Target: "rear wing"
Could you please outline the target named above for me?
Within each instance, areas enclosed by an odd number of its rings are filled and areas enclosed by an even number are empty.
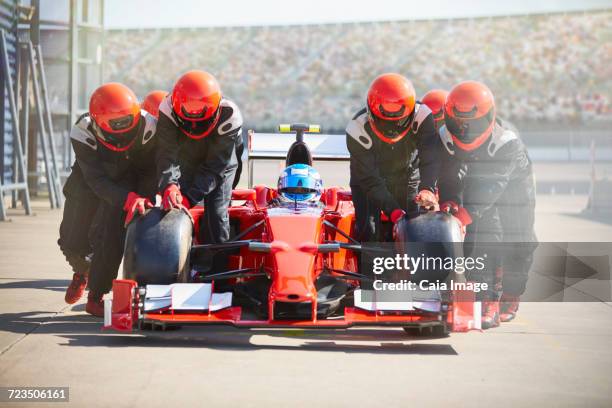
[[[249,188],[253,186],[253,167],[255,160],[285,160],[290,147],[295,141],[295,134],[279,133],[257,133],[253,130],[248,130],[247,137],[248,146],[247,153],[248,157],[247,161],[248,169],[248,184]],[[350,161],[350,156],[346,144],[345,135],[335,134],[325,134],[309,133],[303,137],[303,141],[308,147],[314,160],[329,161]]]

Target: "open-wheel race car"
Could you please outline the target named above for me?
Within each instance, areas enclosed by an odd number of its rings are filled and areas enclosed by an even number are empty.
[[[373,275],[359,266],[361,256],[371,249],[355,240],[355,213],[350,190],[327,187],[316,205],[278,204],[276,188],[259,185],[252,188],[234,190],[229,211],[231,238],[227,243],[203,244],[198,230],[199,220],[207,209],[197,206],[187,211],[153,209],[130,225],[127,232],[124,260],[124,278],[113,281],[113,298],[105,302],[104,328],[125,331],[156,327],[221,324],[247,328],[348,328],[354,326],[379,326],[404,328],[408,331],[426,329],[434,335],[445,335],[451,330],[467,330],[474,327],[474,303],[468,298],[457,299],[434,291],[413,294],[408,302],[379,302],[372,286]],[[313,159],[348,160],[344,137],[310,134],[318,131],[318,127],[311,125],[281,125],[281,132],[296,133],[296,138],[280,155],[278,140],[287,136],[249,134],[249,187],[252,183],[253,159],[283,159],[287,166],[299,163],[312,165]],[[450,214],[428,213],[403,221],[396,239],[400,242],[424,240],[450,242],[457,241],[459,225]]]

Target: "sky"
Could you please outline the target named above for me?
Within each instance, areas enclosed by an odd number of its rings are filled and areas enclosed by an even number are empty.
[[[299,0],[113,0],[105,0],[105,27],[110,29],[117,28],[150,28],[279,25],[376,21],[490,16],[565,11],[571,11],[612,8],[612,0],[516,0],[508,1],[486,0]]]

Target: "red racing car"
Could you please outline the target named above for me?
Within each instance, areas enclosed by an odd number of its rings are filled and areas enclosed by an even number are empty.
[[[128,226],[124,259],[124,278],[113,282],[113,298],[105,303],[104,327],[124,332],[157,326],[164,328],[170,326],[224,324],[240,327],[329,328],[340,329],[355,326],[391,326],[411,330],[427,328],[434,335],[445,335],[451,330],[466,330],[477,327],[473,297],[457,298],[456,293],[447,296],[437,291],[421,292],[402,302],[379,301],[372,285],[372,273],[360,273],[359,258],[371,249],[354,239],[354,211],[350,191],[337,188],[326,188],[318,205],[309,207],[275,204],[276,189],[264,186],[234,190],[229,215],[233,233],[230,241],[220,244],[202,244],[197,241],[199,220],[206,209],[194,206],[189,212],[174,210],[167,213],[155,208]],[[306,125],[285,125],[280,131],[296,132],[296,138],[284,153],[287,165],[298,163],[312,164],[313,159],[346,160],[349,156],[343,147],[344,139],[336,136],[310,135],[305,141],[305,134],[317,132],[319,127]],[[422,214],[404,223],[396,239],[399,243],[418,240],[447,242],[458,241],[459,225],[448,213]],[[252,160],[258,158],[279,158],[279,151],[257,147],[263,142],[253,133],[249,133],[249,177],[252,184]],[[284,136],[268,135],[269,140]]]

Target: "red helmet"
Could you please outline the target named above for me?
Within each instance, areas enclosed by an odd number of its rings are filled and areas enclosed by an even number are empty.
[[[156,118],[158,118],[159,112],[159,106],[162,101],[168,94],[166,91],[156,90],[148,93],[145,97],[142,103],[141,108],[146,111],[152,115]]]
[[[433,115],[436,128],[439,128],[443,124],[444,114],[443,108],[448,92],[444,90],[440,89],[433,89],[428,92],[422,97],[421,102],[429,107]]]
[[[495,123],[495,117],[496,115],[494,98],[489,88],[485,85],[476,81],[466,81],[460,83],[453,88],[448,95],[444,107],[445,125],[453,140],[455,145],[462,150],[467,151],[475,150],[483,144],[491,134]]]
[[[107,83],[96,89],[91,96],[89,106],[89,113],[97,128],[95,133],[97,138],[103,145],[112,150],[117,151],[124,151],[130,148],[134,141],[137,133],[135,130],[139,122],[141,116],[140,109],[140,105],[136,96],[129,88],[122,84],[118,83]]]
[[[367,105],[369,116],[369,122],[373,131],[382,141],[392,144],[398,142],[408,133],[414,114],[416,96],[414,88],[411,82],[406,78],[398,74],[392,73],[388,73],[378,76],[372,83],[368,91],[367,98]]]
[[[203,71],[194,70],[186,73],[179,78],[174,87],[172,94],[172,99],[173,115],[183,133],[191,138],[198,139],[205,137],[214,129],[219,119],[219,107],[222,96],[219,84],[211,74]]]

